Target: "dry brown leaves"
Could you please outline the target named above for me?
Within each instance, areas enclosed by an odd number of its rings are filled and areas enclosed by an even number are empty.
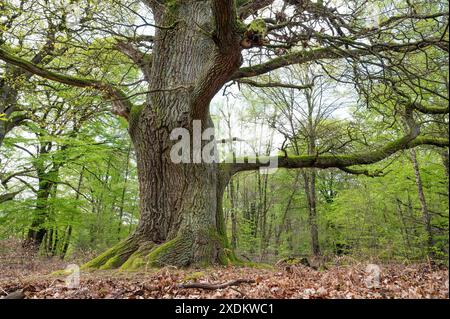
[[[364,298],[376,299],[387,298],[449,298],[448,288],[449,270],[427,264],[405,265],[400,264],[380,265],[380,276],[375,287],[368,287],[367,280],[369,275],[366,264],[351,260],[342,264],[342,260],[335,260],[334,265],[325,270],[319,270],[301,265],[294,266],[281,263],[272,269],[259,269],[247,267],[218,267],[206,269],[180,269],[169,267],[138,273],[107,271],[81,272],[79,288],[71,289],[66,287],[64,276],[51,275],[52,271],[64,269],[68,263],[54,258],[35,258],[26,252],[17,248],[19,243],[3,241],[0,246],[0,297],[22,289],[26,298],[112,298],[140,299],[155,298],[249,298],[306,298],[310,299],[327,298],[343,298],[347,299]],[[215,290],[205,290],[197,288],[180,288],[180,284],[194,282],[220,284],[239,279],[254,280],[254,283],[243,283],[239,285]],[[83,259],[76,259],[69,263],[83,263]],[[87,259],[92,257],[85,254]]]
[[[243,267],[220,267],[203,270],[181,270],[173,268],[165,268],[144,273],[126,273],[114,271],[81,272],[80,288],[75,289],[67,289],[63,277],[35,274],[31,276],[3,278],[0,281],[0,296],[22,288],[27,298],[120,298],[133,299],[156,298],[304,298],[312,299],[323,298],[343,298],[347,299],[362,298],[448,298],[448,270],[432,269],[428,264],[410,266],[398,265],[382,265],[379,287],[368,288],[366,284],[367,273],[364,265],[337,266],[325,271],[316,270],[303,266],[292,266],[269,270]],[[212,291],[199,289],[185,289],[177,287],[181,283],[191,281],[211,283],[220,283],[243,278],[256,280],[251,284],[242,284],[237,287],[229,287]]]

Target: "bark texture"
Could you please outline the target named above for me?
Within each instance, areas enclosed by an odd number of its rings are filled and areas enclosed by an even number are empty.
[[[226,82],[261,75],[294,64],[303,64],[318,60],[352,58],[389,53],[405,54],[433,46],[445,50],[448,43],[441,37],[431,37],[403,43],[377,43],[356,49],[343,48],[342,43],[306,50],[295,50],[259,64],[239,68],[242,61],[242,43],[248,48],[263,45],[267,27],[263,26],[258,35],[242,22],[238,22],[238,16],[243,21],[257,10],[272,3],[272,1],[254,1],[242,3],[231,0],[144,0],[144,4],[150,7],[154,17],[155,35],[151,37],[152,55],[143,55],[120,40],[116,46],[140,67],[149,86],[145,104],[136,107],[120,88],[108,82],[57,73],[44,68],[40,62],[34,59],[30,62],[13,54],[5,48],[0,47],[0,59],[12,66],[17,66],[26,74],[34,74],[49,80],[77,87],[98,90],[104,98],[112,103],[114,113],[127,119],[136,155],[140,188],[140,222],[134,234],[84,266],[86,267],[135,269],[146,266],[176,265],[182,266],[228,262],[235,259],[226,240],[222,210],[222,196],[227,183],[233,174],[266,166],[267,161],[260,158],[246,158],[241,163],[209,164],[200,162],[192,164],[174,164],[170,157],[170,151],[175,142],[170,140],[170,134],[174,128],[185,128],[191,135],[194,131],[193,120],[200,120],[204,129],[213,127],[209,112],[209,104],[214,96]],[[409,114],[409,132],[403,137],[369,151],[350,154],[317,154],[310,152],[306,155],[273,157],[281,168],[339,168],[348,172],[357,172],[351,166],[372,164],[382,160],[399,151],[425,144],[448,148],[448,139],[420,135],[419,127],[413,123],[413,115]],[[448,108],[426,106],[414,103],[405,107],[410,114],[414,111],[432,114],[448,114]],[[317,18],[328,14],[320,4],[321,10],[317,11]],[[7,130],[0,126],[0,141]],[[366,170],[357,173],[372,175]],[[307,1],[309,6],[318,7],[311,2]],[[315,183],[310,183],[310,189],[315,188]],[[50,36],[48,48],[52,48]]]
[[[207,1],[184,1],[165,8],[155,8],[155,21],[158,25],[167,27],[156,32],[153,50],[150,87],[146,105],[132,108],[129,118],[129,130],[136,153],[140,191],[140,206],[141,216],[139,224],[133,235],[86,265],[86,267],[132,269],[167,265],[184,266],[226,263],[234,258],[228,245],[223,224],[221,201],[227,181],[219,172],[218,163],[195,162],[199,154],[191,151],[191,164],[174,164],[170,156],[172,147],[178,142],[170,139],[171,131],[177,128],[187,129],[191,137],[191,150],[196,142],[194,134],[193,120],[201,120],[202,130],[214,127],[209,114],[209,102],[240,64],[240,50],[235,50],[231,53],[222,51],[217,39],[203,31],[213,29],[214,17],[212,4]],[[201,141],[203,146],[213,140]]]

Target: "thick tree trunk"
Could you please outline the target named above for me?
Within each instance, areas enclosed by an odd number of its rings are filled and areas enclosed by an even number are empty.
[[[25,241],[24,246],[37,251],[41,245],[45,237],[48,233],[46,222],[50,215],[49,208],[49,198],[51,194],[51,191],[55,184],[59,173],[59,168],[55,168],[48,172],[44,172],[43,169],[38,169],[37,172],[39,183],[38,189],[36,195],[36,205],[32,222]]]
[[[161,26],[172,26],[180,18],[183,22],[172,28],[157,29],[153,50],[150,91],[145,105],[132,109],[129,118],[129,131],[135,148],[140,192],[140,222],[135,232],[127,239],[85,265],[86,268],[113,268],[132,269],[168,265],[183,266],[225,263],[234,258],[226,239],[222,209],[222,198],[229,176],[225,179],[220,172],[218,164],[200,161],[194,147],[201,136],[193,136],[196,130],[194,120],[201,121],[202,131],[214,127],[208,110],[213,96],[239,66],[240,53],[223,58],[213,38],[200,29],[214,21],[210,2],[205,1],[185,1],[161,11],[155,10],[155,23]],[[191,138],[191,163],[174,163],[170,156],[172,148],[178,141],[170,140],[171,131],[180,128],[187,130]],[[201,142],[202,147],[214,138]],[[218,73],[211,81],[211,74]]]
[[[145,147],[136,149],[139,174],[141,215],[140,222],[135,232],[126,240],[91,262],[87,266],[104,268],[113,268],[121,266],[125,269],[134,269],[146,266],[153,266],[174,265],[178,266],[205,265],[216,263],[227,263],[230,258],[235,258],[229,252],[224,228],[221,203],[224,187],[219,178],[219,172],[216,164],[173,164],[166,152],[156,152]]]
[[[180,251],[173,251],[173,256],[164,257],[169,263],[182,264],[187,264],[209,258],[216,254],[208,250],[216,250],[220,248],[215,244],[211,244],[211,239],[217,232],[217,195],[224,192],[218,189],[219,176],[217,164],[194,163],[190,164],[174,164],[170,157],[170,152],[173,142],[169,140],[170,131],[163,127],[159,130],[154,131],[151,125],[144,125],[144,133],[134,137],[139,174],[141,218],[140,223],[135,234],[136,237],[148,239],[157,244],[169,241],[181,244]],[[176,258],[181,260],[170,260]]]

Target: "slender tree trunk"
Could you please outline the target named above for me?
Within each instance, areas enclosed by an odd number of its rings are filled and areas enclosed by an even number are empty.
[[[237,244],[237,226],[236,197],[238,193],[239,184],[237,178],[232,178],[229,183],[228,188],[228,196],[231,204],[230,215],[225,216],[225,224],[227,224],[228,216],[231,220],[231,247],[236,250]],[[236,153],[233,146],[232,121],[230,112],[226,113],[222,111],[223,118],[225,121],[227,128],[228,137],[228,141],[227,145],[228,147],[228,151],[232,156],[233,159],[236,158]],[[235,190],[235,182],[237,185],[237,190]]]
[[[55,209],[54,205],[49,205],[48,209],[49,213],[49,219],[52,223],[53,225],[52,227],[51,244],[48,250],[47,249],[47,253],[51,255],[52,257],[57,255],[58,251],[58,248],[61,240],[57,225],[55,223]],[[52,200],[56,200],[58,183],[53,183],[50,193],[50,197]]]
[[[267,224],[268,224],[267,219],[268,208],[267,207],[267,194],[268,178],[268,174],[262,175],[263,181],[260,191],[260,213],[259,215],[261,219],[261,223],[260,254],[260,261],[266,255],[268,243],[270,239],[269,236]],[[261,174],[258,175],[261,177]]]
[[[110,186],[109,186],[111,178],[111,172],[110,174],[112,163],[112,157],[109,157],[107,164],[106,171],[102,177],[100,174],[100,179],[102,182],[102,190],[98,199],[96,203],[96,208],[95,215],[96,219],[95,224],[95,228],[94,226],[95,231],[92,235],[93,243],[99,243],[99,239],[105,239],[105,224],[104,216],[107,210],[106,206],[108,201],[104,199],[110,191]],[[111,204],[111,210],[114,206],[114,203]]]
[[[70,245],[71,238],[73,229],[72,225],[68,225],[65,230],[64,237],[64,241],[61,249],[61,253],[60,258],[63,259],[64,259],[67,253],[69,245]]]
[[[320,250],[318,234],[317,212],[316,207],[316,174],[312,169],[311,171],[307,171],[303,173],[304,178],[305,190],[307,198],[308,208],[309,214],[308,218],[310,227],[311,245],[312,251],[314,255],[320,255]]]
[[[320,250],[318,232],[317,210],[316,206],[317,204],[316,197],[316,172],[314,169],[304,170],[304,176],[305,190],[307,198],[309,214],[309,220],[312,252],[315,256],[320,255]],[[307,133],[308,143],[308,155],[316,155],[316,127],[314,115],[314,102],[309,90],[305,92],[308,108],[308,129]]]
[[[282,217],[279,227],[275,234],[275,254],[278,255],[279,253],[279,248],[281,235],[282,231],[287,229],[286,225],[287,221],[287,216],[292,204],[294,197],[295,194],[297,190],[299,179],[300,174],[296,174],[295,180],[293,184],[292,191],[289,197],[284,211]]]
[[[124,183],[122,191],[120,204],[119,213],[119,223],[117,231],[118,235],[118,239],[120,240],[120,235],[122,226],[122,222],[124,210],[125,196],[127,188],[128,179],[129,175],[129,164],[131,152],[131,145],[130,145],[127,152],[126,163],[125,175],[124,179]]]
[[[61,259],[64,259],[67,253],[70,243],[72,235],[73,227],[72,225],[73,221],[73,216],[72,214],[69,223],[66,228],[64,234],[64,239],[61,250]],[[75,200],[78,201],[80,197],[81,189],[82,184],[84,176],[85,166],[82,166],[82,167],[78,181],[77,187],[76,189]]]
[[[433,248],[434,242],[431,221],[431,215],[428,208],[425,196],[423,189],[422,179],[421,178],[419,165],[417,159],[417,155],[415,149],[410,149],[410,155],[415,175],[415,179],[418,193],[418,196],[421,208],[422,213],[422,217],[425,225],[425,229],[427,234],[427,249],[429,257],[433,257]]]
[[[447,194],[449,194],[449,157],[449,148],[445,149],[440,153],[441,155],[443,165],[445,169],[445,173],[447,178]]]
[[[236,201],[235,203],[236,195],[235,187],[233,178],[229,183],[230,202],[231,206],[231,247],[236,250],[237,244],[237,226]]]
[[[410,236],[408,226],[407,224],[403,213],[402,204],[401,200],[398,197],[396,200],[397,207],[397,211],[401,220],[403,227],[401,232],[404,240],[404,243],[406,247],[406,257],[409,258],[409,255],[408,250],[409,252],[412,246],[410,240]]]

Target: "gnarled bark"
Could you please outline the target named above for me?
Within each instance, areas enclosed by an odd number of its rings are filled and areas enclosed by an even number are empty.
[[[170,155],[172,147],[178,142],[170,139],[171,131],[180,127],[188,130],[192,139],[194,132],[193,120],[201,120],[202,130],[214,127],[209,112],[209,103],[214,95],[240,65],[239,39],[228,34],[233,26],[223,19],[218,20],[217,38],[208,36],[198,26],[208,26],[213,20],[213,10],[217,8],[206,1],[187,1],[165,10],[155,11],[155,20],[158,25],[170,25],[182,17],[185,24],[168,29],[159,29],[155,35],[150,88],[146,105],[132,109],[129,118],[129,131],[135,148],[140,190],[140,206],[141,216],[139,224],[133,235],[86,265],[89,268],[115,268],[120,266],[124,269],[169,265],[181,266],[225,263],[234,258],[228,247],[223,224],[221,203],[226,181],[220,173],[218,163],[174,163]],[[226,41],[228,48],[234,40],[235,50],[225,52],[218,41]],[[212,141],[202,141],[202,146]]]
[[[448,42],[441,37],[436,37],[404,42],[365,44],[367,40],[352,48],[342,41],[349,37],[339,37],[337,45],[328,45],[315,49],[295,50],[264,62],[239,69],[241,62],[241,42],[246,32],[244,23],[238,21],[238,15],[243,19],[273,1],[253,1],[242,3],[236,9],[236,0],[200,0],[167,1],[145,0],[153,12],[156,32],[151,38],[153,43],[151,57],[141,55],[120,41],[117,45],[140,67],[149,83],[147,99],[143,106],[134,106],[122,90],[108,82],[65,75],[50,71],[42,66],[15,56],[5,49],[0,47],[0,59],[23,70],[50,80],[77,87],[96,89],[113,104],[115,113],[128,119],[130,133],[136,152],[140,190],[140,222],[134,234],[84,266],[88,268],[116,268],[133,269],[149,266],[173,265],[184,266],[200,264],[225,263],[235,258],[228,247],[222,214],[222,196],[228,180],[232,175],[241,171],[258,169],[266,164],[257,159],[252,163],[218,165],[214,163],[174,164],[170,157],[170,151],[175,142],[170,140],[170,134],[174,128],[185,128],[193,135],[193,120],[201,120],[204,129],[213,127],[209,112],[210,101],[226,82],[261,75],[294,64],[302,64],[320,60],[351,58],[355,60],[361,57],[378,55],[385,52],[403,54],[432,47],[444,48]],[[337,168],[346,169],[350,166],[376,163],[401,150],[424,144],[448,146],[448,140],[419,135],[419,130],[415,129],[405,136],[370,152],[338,155],[333,154],[277,157],[279,167],[292,168]],[[440,114],[448,112],[441,109],[431,109],[427,106],[415,105],[415,110]],[[258,33],[249,47],[262,43]],[[308,6],[318,6],[308,1]]]

